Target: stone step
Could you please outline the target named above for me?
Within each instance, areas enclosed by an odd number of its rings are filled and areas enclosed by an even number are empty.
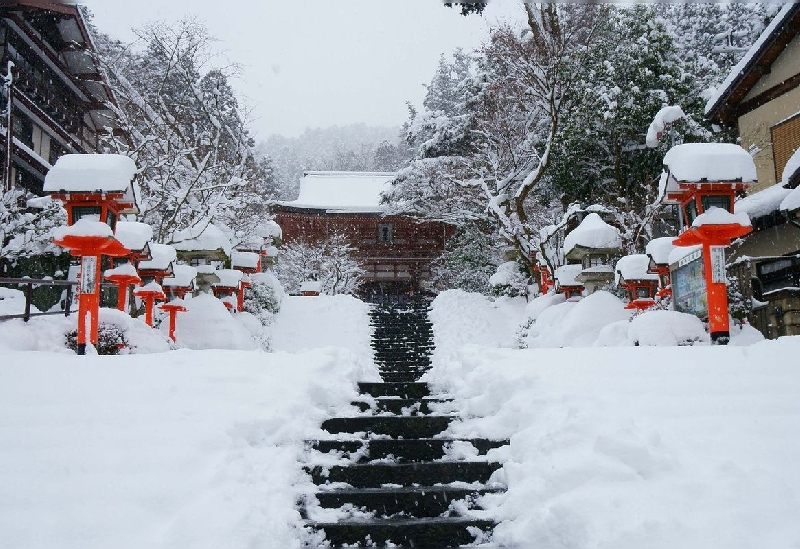
[[[415,415],[428,414],[433,413],[429,404],[451,402],[451,399],[435,399],[431,398],[419,399],[407,399],[379,398],[375,400],[375,406],[373,409],[368,402],[360,401],[356,401],[351,403],[363,412],[367,412],[371,411],[376,413],[389,412],[399,416],[406,415]]]
[[[469,529],[476,528],[482,531],[491,531],[495,525],[493,521],[460,517],[438,517],[425,519],[401,519],[345,520],[334,523],[324,523],[308,521],[306,525],[325,532],[329,545],[333,547],[350,546],[373,546],[384,547],[390,545],[397,545],[429,549],[447,547],[456,547],[475,542],[475,537]]]
[[[384,382],[414,382],[419,380],[424,375],[425,371],[412,371],[408,372],[381,372],[381,377]]]
[[[421,382],[358,382],[359,391],[364,394],[368,394],[374,397],[396,396],[400,398],[421,398],[430,396],[430,392],[427,383]]]
[[[488,493],[495,493],[502,490],[485,488],[477,489],[442,486],[432,487],[412,487],[388,489],[384,488],[349,489],[322,491],[315,494],[318,504],[324,508],[340,508],[348,504],[367,512],[374,513],[376,518],[385,518],[401,515],[420,517],[437,517],[447,515],[450,511],[451,502],[467,500],[467,506],[471,509],[481,509],[473,500],[482,495]]]
[[[503,466],[497,462],[467,461],[458,461],[442,462],[402,463],[387,463],[383,462],[362,464],[327,466],[311,466],[304,468],[311,476],[314,483],[319,485],[340,482],[346,483],[355,488],[380,488],[388,485],[411,486],[429,486],[458,482],[486,484],[493,472]]]
[[[322,429],[332,434],[365,432],[404,438],[430,438],[446,430],[452,420],[452,416],[434,415],[402,416],[368,416],[330,418],[322,423]]]
[[[347,459],[357,459],[359,463],[365,463],[371,460],[378,460],[392,458],[400,462],[423,462],[441,459],[446,455],[445,448],[455,442],[468,442],[478,451],[479,455],[486,455],[489,450],[506,445],[509,441],[495,441],[483,439],[423,438],[421,439],[379,439],[357,440],[320,440],[311,442],[310,447],[322,453],[335,452],[341,452]]]

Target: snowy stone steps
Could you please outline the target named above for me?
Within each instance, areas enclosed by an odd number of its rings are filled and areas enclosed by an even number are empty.
[[[427,383],[421,382],[358,382],[359,392],[375,397],[395,397],[407,399],[419,399],[430,396],[430,391]]]
[[[461,517],[438,517],[426,519],[375,519],[371,520],[357,519],[346,520],[334,523],[309,523],[314,527],[325,531],[328,540],[333,547],[352,546],[405,546],[430,549],[444,547],[458,547],[475,541],[474,529],[489,531],[495,526],[492,521]]]
[[[305,468],[315,484],[322,485],[329,483],[345,483],[354,488],[378,488],[390,486],[400,487],[419,486],[429,486],[459,482],[470,484],[477,483],[484,485],[488,482],[493,472],[501,468],[502,463],[485,461],[437,461],[432,462],[397,463],[387,462],[377,462],[362,464],[323,466],[309,466]]]
[[[494,441],[486,439],[419,438],[421,439],[385,439],[351,440],[321,440],[311,443],[311,448],[322,453],[336,452],[357,463],[366,463],[372,460],[394,459],[397,463],[408,462],[423,462],[444,459],[454,443],[469,444],[477,451],[478,456],[485,456],[489,450],[501,447],[508,443],[504,441]]]
[[[323,508],[335,509],[350,505],[364,512],[371,513],[378,518],[393,518],[399,515],[419,517],[437,517],[450,515],[454,509],[481,509],[478,501],[479,497],[487,493],[494,493],[500,490],[485,488],[476,489],[461,487],[441,486],[421,487],[348,489],[332,491],[322,491],[315,494],[318,504]]]
[[[389,412],[401,416],[425,414],[429,414],[434,412],[431,407],[431,404],[444,404],[452,402],[452,399],[438,398],[408,399],[392,398],[376,398],[372,402],[360,401],[355,401],[350,403],[362,412],[381,413]]]
[[[410,306],[377,306],[371,311],[374,357],[383,382],[359,382],[359,391],[365,397],[352,403],[363,415],[328,419],[322,425],[332,438],[310,442],[309,464],[305,470],[319,490],[305,499],[309,517],[325,520],[339,516],[338,522],[316,522],[304,514],[307,526],[324,533],[329,546],[383,546],[452,547],[474,542],[481,532],[490,532],[495,525],[493,521],[472,518],[482,494],[504,490],[503,486],[488,482],[501,464],[490,460],[490,451],[509,442],[480,439],[452,439],[442,435],[456,416],[453,401],[445,395],[432,395],[427,383],[417,381],[430,368],[430,356],[434,348],[432,328],[428,318],[427,302],[419,301]]]
[[[394,437],[411,438],[430,438],[446,430],[452,418],[448,416],[438,415],[396,416],[384,416],[364,415],[366,416],[330,418],[322,423],[322,429],[332,434],[343,433],[353,433],[366,432]]]

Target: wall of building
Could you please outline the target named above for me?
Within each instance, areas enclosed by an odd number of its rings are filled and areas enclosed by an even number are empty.
[[[284,242],[288,244],[301,240],[311,242],[325,239],[335,234],[344,234],[356,249],[367,271],[367,279],[373,281],[392,281],[421,282],[430,276],[430,262],[443,251],[446,242],[452,235],[455,229],[441,223],[419,222],[411,218],[399,216],[382,216],[378,214],[327,214],[323,212],[297,212],[275,211],[275,220],[282,228]]]
[[[782,84],[787,79],[800,73],[800,67],[797,60],[800,59],[800,34],[790,42],[781,54],[770,67],[770,72],[762,76],[756,84],[744,98],[743,102],[753,98],[770,89],[775,86]]]
[[[771,129],[775,125],[800,111],[800,87],[793,89],[776,99],[740,117],[738,122],[740,137],[740,144],[747,150],[757,149],[757,153],[753,157],[757,169],[758,183],[751,188],[750,193],[757,192],[776,183],[775,164],[774,165]]]

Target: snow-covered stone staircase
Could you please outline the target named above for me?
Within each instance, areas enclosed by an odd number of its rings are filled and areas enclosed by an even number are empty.
[[[431,395],[428,384],[417,381],[430,366],[429,356],[432,346],[432,329],[427,317],[427,301],[401,304],[374,306],[372,313],[374,352],[384,382],[359,382],[361,397],[354,405],[354,416],[328,419],[321,426],[332,438],[310,442],[312,453],[307,471],[319,489],[302,503],[302,512],[309,528],[325,535],[325,543],[335,546],[378,546],[453,547],[484,539],[494,526],[493,521],[473,516],[479,495],[504,489],[503,485],[489,484],[490,475],[502,465],[486,458],[487,452],[508,442],[480,439],[456,440],[443,435],[453,418],[453,404],[445,395]]]

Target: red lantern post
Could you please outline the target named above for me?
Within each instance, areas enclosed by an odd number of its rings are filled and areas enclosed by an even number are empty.
[[[176,341],[175,334],[177,313],[187,311],[183,299],[177,298],[167,303],[160,305],[159,308],[168,312],[169,316],[169,336],[172,341]]]
[[[86,343],[97,344],[98,338],[101,268],[102,255],[117,257],[128,255],[130,251],[114,238],[113,232],[120,214],[137,213],[133,184],[136,168],[132,159],[123,155],[77,154],[62,155],[45,177],[43,190],[50,193],[53,198],[63,202],[68,214],[68,226],[55,231],[53,240],[56,244],[69,250],[72,255],[81,257],[81,274],[77,332],[78,354],[85,354]]]
[[[118,291],[118,296],[117,307],[119,311],[127,312],[127,302],[128,286],[141,284],[141,280],[132,264],[128,262],[115,268],[105,271],[104,278],[117,285]]]
[[[693,143],[680,145],[669,150],[664,159],[665,170],[661,182],[663,201],[680,205],[687,229],[672,242],[677,246],[702,245],[702,251],[708,303],[708,321],[712,342],[725,345],[729,339],[729,317],[727,295],[727,281],[724,249],[735,239],[751,233],[750,221],[747,215],[737,215],[733,214],[735,193],[746,188],[756,180],[756,170],[751,155],[738,145],[713,143]]]
[[[161,286],[156,282],[152,282],[141,287],[134,289],[134,295],[143,300],[145,304],[145,320],[146,324],[152,327],[154,318],[154,307],[156,301],[164,301],[166,298]]]

